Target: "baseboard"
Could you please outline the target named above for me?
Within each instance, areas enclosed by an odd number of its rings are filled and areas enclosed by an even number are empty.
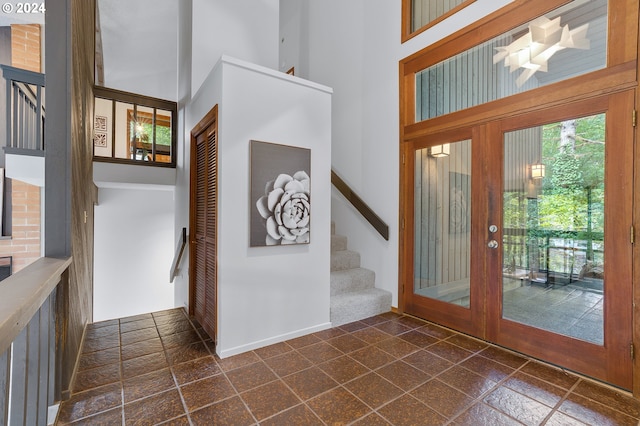
[[[220,351],[216,347],[216,352],[221,359],[271,345],[306,335],[331,328],[331,322],[326,323],[303,329],[297,330],[293,332],[280,335],[267,339],[257,341]]]

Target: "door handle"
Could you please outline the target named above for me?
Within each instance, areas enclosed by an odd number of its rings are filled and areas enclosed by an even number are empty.
[[[487,245],[489,248],[494,249],[498,248],[499,245],[497,241],[495,240],[490,240]]]

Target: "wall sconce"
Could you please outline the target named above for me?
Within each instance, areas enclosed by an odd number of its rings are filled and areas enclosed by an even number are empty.
[[[506,46],[496,48],[497,52],[493,58],[493,63],[496,64],[504,59],[504,66],[510,68],[510,73],[522,67],[524,71],[516,80],[517,87],[521,86],[538,71],[548,72],[548,60],[557,52],[566,48],[572,48],[586,50],[590,48],[590,41],[586,37],[589,24],[585,24],[573,30],[569,30],[569,26],[560,27],[560,17],[551,20],[543,16],[532,21],[529,25],[529,31],[523,36]]]
[[[432,146],[429,152],[430,156],[437,158],[441,157],[445,157],[449,155],[450,151],[450,144],[446,143],[446,144]]]
[[[543,164],[532,164],[531,167],[531,178],[534,179],[541,179],[545,177],[545,165]]]

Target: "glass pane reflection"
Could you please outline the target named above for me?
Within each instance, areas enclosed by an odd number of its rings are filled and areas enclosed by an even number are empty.
[[[535,327],[598,344],[603,344],[604,261],[604,179],[605,157],[605,114],[590,116],[507,133],[504,140],[503,247],[503,317]]]
[[[470,268],[471,156],[471,140],[466,140],[418,150],[415,154],[415,186],[414,201],[415,205],[414,294],[466,307],[470,306],[470,287],[469,272]]]

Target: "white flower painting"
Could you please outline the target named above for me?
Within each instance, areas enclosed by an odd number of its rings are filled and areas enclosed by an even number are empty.
[[[255,141],[251,141],[251,183],[252,215],[250,241],[250,246],[267,246],[301,244],[306,244],[310,242],[311,199],[310,194],[310,150],[302,148]]]
[[[298,171],[292,176],[285,174],[281,174],[273,181],[268,182],[265,191],[265,195],[260,198],[256,204],[257,209],[262,218],[266,220],[266,245],[309,243],[309,232],[310,212],[309,187],[310,179],[306,172]]]

